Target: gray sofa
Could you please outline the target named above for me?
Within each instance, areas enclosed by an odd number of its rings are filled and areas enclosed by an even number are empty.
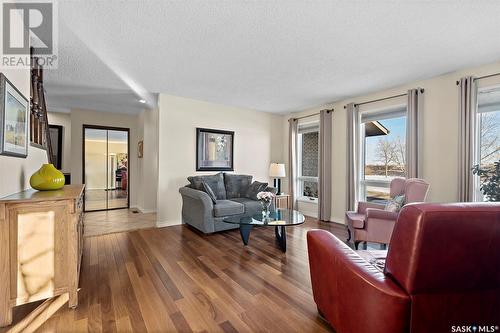
[[[234,224],[224,223],[223,219],[228,216],[243,215],[252,215],[260,213],[262,209],[261,203],[255,197],[256,193],[262,191],[268,191],[273,193],[277,193],[277,189],[267,186],[267,183],[252,182],[252,176],[246,175],[240,175],[225,173],[219,173],[214,175],[187,177],[190,184],[180,188],[179,191],[182,197],[182,221],[204,233],[212,233],[220,231],[238,228],[238,225]],[[206,188],[207,184],[209,188],[208,193]]]

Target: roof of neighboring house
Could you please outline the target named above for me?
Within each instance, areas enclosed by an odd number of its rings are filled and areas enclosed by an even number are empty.
[[[365,123],[365,137],[368,137],[385,135],[389,134],[390,131],[379,122],[377,121],[373,121]]]

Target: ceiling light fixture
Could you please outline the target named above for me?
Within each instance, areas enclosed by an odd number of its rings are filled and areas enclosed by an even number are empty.
[[[146,102],[146,100],[142,99],[140,99],[139,102],[143,104],[147,103]]]

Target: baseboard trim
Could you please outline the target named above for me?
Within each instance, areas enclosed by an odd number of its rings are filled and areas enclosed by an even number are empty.
[[[331,222],[338,223],[336,224],[346,225],[345,220],[345,218],[343,218],[333,217],[331,220]]]
[[[136,209],[141,213],[145,213],[143,214],[150,213],[156,213],[156,209],[154,209],[148,210],[138,206],[131,206],[130,209]]]
[[[180,221],[157,221],[156,223],[156,227],[159,228],[171,226],[180,225],[183,223]]]

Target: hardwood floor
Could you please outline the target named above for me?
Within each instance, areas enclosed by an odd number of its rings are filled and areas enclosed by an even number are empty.
[[[185,226],[175,226],[158,229],[154,228],[85,238],[83,263],[80,282],[79,305],[75,311],[64,306],[40,328],[38,332],[252,332],[328,332],[332,329],[319,317],[312,297],[307,255],[306,232],[313,228],[327,229],[345,240],[346,233],[342,225],[320,222],[308,218],[305,224],[287,229],[288,243],[287,254],[283,253],[276,247],[273,228],[256,228],[252,231],[248,247],[243,246],[238,229],[213,235],[203,235]]]
[[[119,189],[111,190],[88,190],[88,188],[85,192],[85,209],[89,212],[95,210],[119,208],[127,207],[128,203],[128,191]],[[106,198],[108,202],[106,206]]]
[[[117,210],[90,212],[85,213],[84,220],[84,234],[86,237],[126,231],[154,227],[156,224],[156,213],[135,213],[130,209],[121,209]]]

